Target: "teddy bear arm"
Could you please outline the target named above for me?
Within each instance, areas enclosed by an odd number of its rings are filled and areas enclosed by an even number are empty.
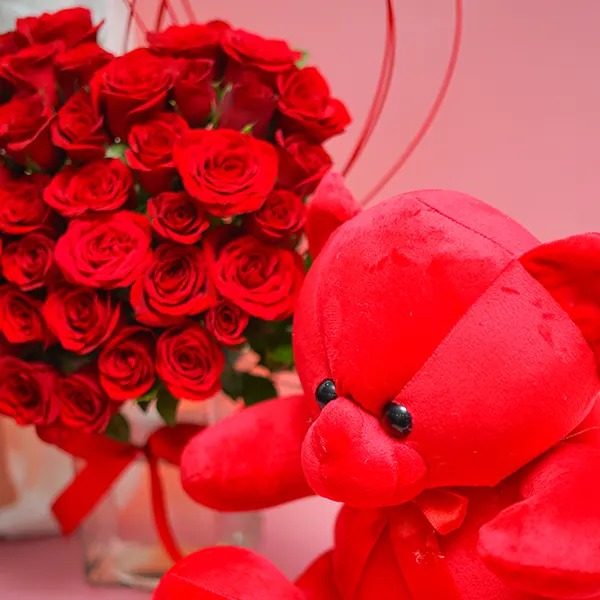
[[[214,509],[224,511],[245,511],[263,509],[313,494],[303,475],[301,464],[301,446],[310,424],[310,419],[303,396],[290,396],[274,399],[240,411],[198,434],[187,446],[182,456],[181,471],[183,487],[192,498],[199,503]]]
[[[162,579],[152,598],[158,600],[311,600],[273,565],[265,558],[247,549],[221,546],[202,550],[186,557],[175,565]]]
[[[586,444],[562,442],[553,450],[524,470],[521,487],[523,500],[507,508],[481,528],[478,549],[483,560],[491,570],[513,589],[549,598],[564,599],[600,598],[600,482],[598,475],[600,464],[600,449]]]

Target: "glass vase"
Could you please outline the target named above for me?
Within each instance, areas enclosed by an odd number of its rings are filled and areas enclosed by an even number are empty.
[[[117,479],[109,491],[84,522],[80,529],[83,546],[85,568],[88,582],[98,585],[117,585],[153,590],[162,576],[174,563],[161,542],[153,516],[150,473],[147,460],[141,456]],[[157,467],[164,492],[166,517],[174,537],[183,555],[213,545],[234,545],[254,548],[259,543],[261,528],[261,513],[221,513],[196,504],[183,491],[180,481],[179,467],[161,461]],[[220,394],[204,402],[181,402],[178,413],[178,422],[210,426],[238,409],[239,405],[224,395]],[[150,434],[163,425],[158,414],[152,409],[145,413],[135,406],[129,406],[126,414],[131,426],[132,442],[142,446]]]
[[[39,441],[34,427],[20,427],[8,418],[0,416],[0,539],[19,539],[59,534],[58,524],[51,512],[51,507],[56,497],[72,478],[72,463],[68,456],[56,448]]]

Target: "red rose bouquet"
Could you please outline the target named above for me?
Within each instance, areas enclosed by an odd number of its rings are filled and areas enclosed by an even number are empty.
[[[37,428],[127,437],[127,424],[120,411],[124,403],[134,402],[144,411],[154,402],[168,425],[174,422],[178,400],[204,401],[221,389],[252,404],[275,394],[271,380],[234,369],[241,350],[251,348],[268,371],[292,368],[291,319],[307,262],[298,245],[303,235],[306,199],[332,164],[321,143],[344,130],[351,120],[344,105],[332,96],[326,81],[315,67],[303,67],[305,56],[283,41],[266,39],[220,22],[174,26],[147,35],[147,46],[115,58],[96,43],[97,30],[87,9],[77,8],[18,20],[15,30],[0,36],[0,413]]]

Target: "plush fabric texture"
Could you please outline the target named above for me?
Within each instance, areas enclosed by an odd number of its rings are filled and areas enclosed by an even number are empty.
[[[319,193],[313,197],[305,226],[305,230],[309,243],[311,256],[315,259],[335,230],[341,225],[361,212],[361,207],[346,187],[342,176],[336,173],[330,173],[322,181],[319,187]]]
[[[229,547],[218,547],[204,550],[188,556],[172,568],[163,578],[153,597],[157,600],[261,600],[267,598],[276,598],[280,600],[303,600],[304,596],[300,590],[286,579],[282,574],[265,559],[244,549]],[[223,566],[227,564],[227,576],[224,577]]]
[[[181,465],[182,482],[186,491],[194,500],[208,507],[224,511],[247,511],[265,508],[313,494],[302,472],[300,457],[301,445],[308,429],[310,417],[306,402],[302,396],[274,399],[233,415],[205,430],[206,436],[197,437],[188,444],[183,453]],[[249,472],[254,473],[254,477],[248,477]]]
[[[478,200],[456,192],[429,190],[403,194],[361,213],[337,175],[324,180],[309,211],[309,239],[317,257],[303,287],[294,321],[294,355],[306,397],[280,399],[249,409],[196,436],[184,454],[182,474],[185,487],[195,499],[226,511],[276,504],[313,492],[344,503],[337,521],[334,547],[310,566],[294,588],[255,554],[222,552],[214,562],[205,562],[202,553],[174,569],[205,595],[185,596],[178,574],[164,580],[156,600],[187,598],[268,599],[340,600],[600,600],[600,422],[598,356],[600,333],[600,236],[591,233],[543,245],[511,219]],[[338,396],[321,409],[314,396],[319,384],[332,379]],[[395,430],[390,404],[402,405],[411,419]]]

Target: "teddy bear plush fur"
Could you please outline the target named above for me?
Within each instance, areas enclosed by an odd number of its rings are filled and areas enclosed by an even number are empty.
[[[315,561],[297,582],[291,583],[260,555],[238,548],[212,548],[189,556],[169,572],[156,592],[155,600],[218,599],[241,600],[471,600],[600,599],[600,412],[595,403],[600,386],[597,363],[600,340],[600,235],[590,233],[543,245],[515,222],[484,203],[458,192],[432,190],[401,194],[363,212],[335,174],[324,179],[310,207],[307,234],[315,260],[303,288],[295,318],[294,345],[297,367],[306,395],[275,399],[239,413],[195,437],[183,455],[182,475],[185,488],[196,501],[220,510],[237,511],[268,507],[314,493],[343,503],[335,528],[335,547]]]

